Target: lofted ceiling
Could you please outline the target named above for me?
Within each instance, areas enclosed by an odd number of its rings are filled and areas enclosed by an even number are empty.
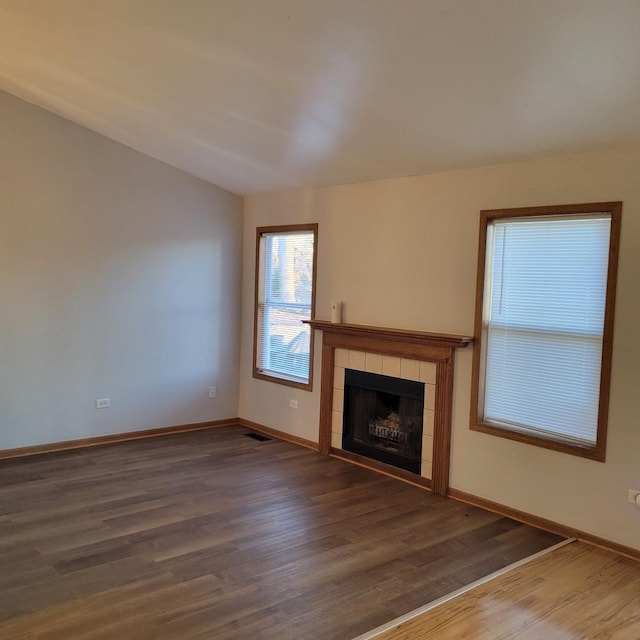
[[[0,88],[165,162],[242,195],[411,175],[629,143],[640,139],[640,0],[0,0]]]

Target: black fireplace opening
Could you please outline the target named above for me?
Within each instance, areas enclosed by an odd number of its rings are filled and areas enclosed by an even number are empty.
[[[421,459],[424,399],[424,383],[349,369],[345,370],[343,433],[342,445],[343,449],[417,474],[421,473]]]

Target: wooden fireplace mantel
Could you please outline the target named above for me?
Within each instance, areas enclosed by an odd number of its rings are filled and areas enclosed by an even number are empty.
[[[435,333],[373,326],[342,323],[335,323],[319,320],[302,321],[315,329],[336,334],[352,336],[369,337],[392,340],[397,340],[405,342],[452,348],[464,348],[473,342],[473,337],[450,334]]]
[[[467,347],[473,342],[473,337],[450,334],[433,333],[344,323],[335,323],[319,320],[308,320],[309,327],[323,332],[319,441],[319,451],[325,455],[341,453],[331,448],[331,429],[333,398],[333,384],[335,353],[336,348],[350,349],[434,362],[436,366],[436,392],[434,430],[433,469],[430,487],[434,493],[446,495],[448,489],[454,361],[455,349]]]

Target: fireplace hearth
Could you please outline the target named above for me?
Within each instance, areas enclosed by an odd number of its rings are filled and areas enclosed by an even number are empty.
[[[417,474],[421,472],[423,418],[425,383],[350,369],[346,369],[344,385],[344,409],[342,445],[343,449]]]

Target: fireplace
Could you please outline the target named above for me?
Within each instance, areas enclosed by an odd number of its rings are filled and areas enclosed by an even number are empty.
[[[342,449],[418,474],[421,472],[422,435],[424,402],[424,383],[362,371],[345,369]]]
[[[373,467],[428,487],[436,494],[446,495],[448,487],[452,399],[453,391],[454,351],[469,345],[473,339],[465,336],[313,320],[307,321],[313,329],[322,331],[322,369],[318,450],[325,455],[332,454],[364,465],[368,459]],[[381,388],[374,382],[388,377],[420,385],[408,391]],[[345,420],[345,412],[357,412],[362,408],[363,415],[355,423],[359,425],[347,443],[344,433],[350,420]],[[375,374],[363,384],[358,383],[360,373]],[[345,386],[360,387],[358,391],[345,392]],[[353,381],[349,370],[356,372],[356,384],[347,385]],[[418,455],[418,464],[406,460]],[[352,447],[368,447],[356,453]],[[419,409],[421,401],[423,405],[422,414]],[[416,440],[419,426],[421,434]],[[381,454],[385,462],[380,462]]]

